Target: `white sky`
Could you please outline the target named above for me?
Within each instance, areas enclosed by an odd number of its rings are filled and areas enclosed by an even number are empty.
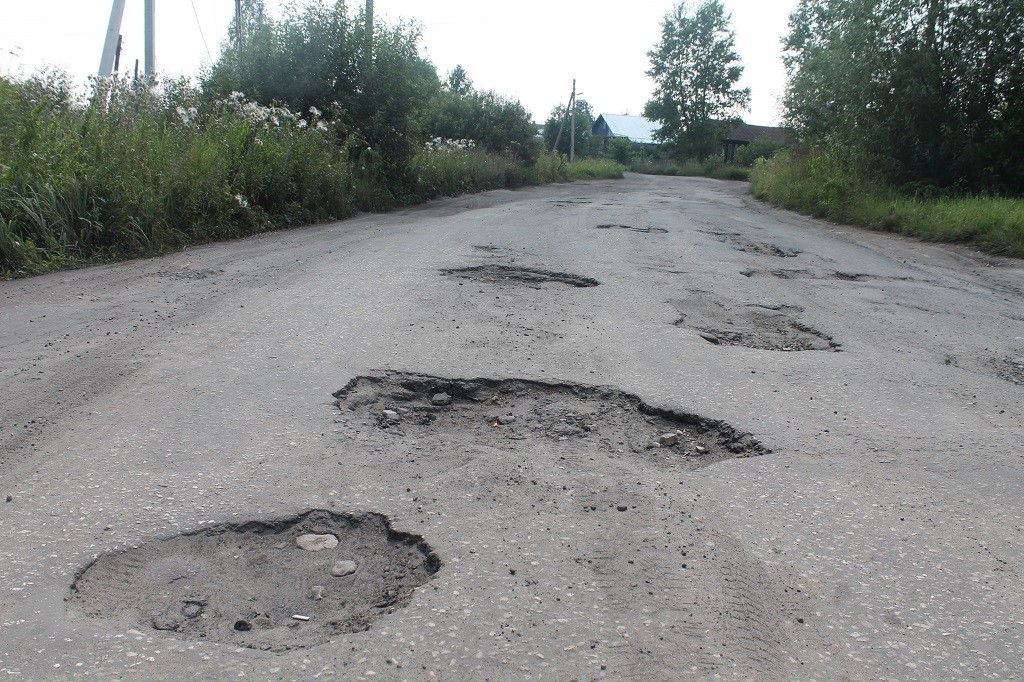
[[[659,39],[661,18],[672,7],[672,0],[632,0],[615,4],[598,0],[520,0],[510,3],[463,0],[375,0],[375,14],[381,19],[414,18],[423,23],[422,49],[443,76],[457,64],[462,64],[477,88],[490,89],[520,100],[537,121],[543,121],[554,106],[568,99],[572,80],[597,113],[640,113],[654,86],[643,72],[650,67],[646,54]],[[110,11],[111,0],[0,0],[0,72],[29,72],[45,64],[61,65],[81,81],[97,71]],[[751,111],[743,116],[748,123],[766,125],[777,123],[781,116],[778,103],[785,82],[779,39],[786,31],[788,15],[798,0],[723,0],[733,17],[738,50],[746,67],[743,83],[753,89]],[[157,60],[160,73],[191,75],[217,57],[233,12],[234,0],[157,0]],[[122,27],[124,42],[121,71],[143,58],[143,0],[128,0]],[[284,4],[284,0],[266,0],[271,12]],[[350,0],[350,7],[358,8],[363,0]]]

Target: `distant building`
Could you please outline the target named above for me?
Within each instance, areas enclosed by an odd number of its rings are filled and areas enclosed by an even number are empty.
[[[638,144],[652,145],[657,144],[654,135],[661,128],[661,123],[639,116],[601,114],[594,123],[591,130],[593,137],[605,140],[616,138],[624,138]],[[745,146],[757,139],[763,137],[775,142],[787,145],[790,141],[789,134],[782,128],[741,123],[731,127],[720,137],[725,161],[734,162],[739,147]]]
[[[749,144],[760,137],[782,144],[788,144],[790,140],[788,133],[782,128],[741,123],[732,127],[721,139],[723,147],[724,158],[726,162],[735,162],[738,148]]]
[[[660,123],[638,116],[600,114],[593,125],[591,132],[594,137],[604,140],[615,138],[625,138],[635,143],[642,144],[657,144],[653,134],[661,127]]]

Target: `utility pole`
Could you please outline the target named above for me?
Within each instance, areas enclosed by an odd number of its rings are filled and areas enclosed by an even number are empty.
[[[575,78],[573,84],[573,91],[570,97],[569,104],[561,120],[559,131],[552,149],[552,152],[556,152],[564,129],[566,121],[567,121],[570,115],[570,111],[574,109],[575,91]]]
[[[115,59],[120,38],[120,31],[126,0],[113,0],[110,18],[98,72],[100,78],[109,77],[114,70]]]
[[[242,14],[242,0],[235,0],[236,24],[236,48],[239,58],[241,57],[243,41]]]
[[[573,83],[573,89],[571,97],[571,117],[570,138],[571,142],[570,149],[570,164],[574,162],[575,142],[575,131],[576,109],[576,81],[574,78]]]
[[[145,74],[148,80],[155,80],[156,72],[155,22],[155,8],[156,0],[144,0],[145,47]]]
[[[116,74],[119,72],[120,63],[120,59],[122,52],[123,35],[119,35],[117,40],[117,44],[115,53],[115,57],[113,69],[113,73]]]
[[[368,67],[372,62],[373,46],[374,18],[374,4],[373,0],[365,0],[365,31],[366,37],[365,56]]]

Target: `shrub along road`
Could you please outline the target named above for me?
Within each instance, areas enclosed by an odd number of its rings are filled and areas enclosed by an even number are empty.
[[[1020,587],[1024,353],[1024,267],[1021,262],[813,221],[755,202],[743,183],[629,175],[625,180],[583,182],[441,200],[420,207],[186,250],[164,257],[0,283],[0,671],[26,679],[113,676],[177,679],[183,675],[293,679],[331,672],[346,678],[612,679],[732,676],[774,679],[969,679],[1024,676]]]

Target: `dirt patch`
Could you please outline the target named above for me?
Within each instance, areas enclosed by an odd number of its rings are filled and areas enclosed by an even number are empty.
[[[612,388],[563,383],[478,378],[466,380],[387,371],[378,375],[358,377],[334,394],[343,419],[355,426],[366,425],[396,437],[409,437],[422,444],[425,438],[435,437],[447,443],[459,438],[492,448],[526,450],[541,442],[549,446],[562,444],[576,452],[590,450],[622,455],[628,451],[660,463],[693,471],[722,460],[754,456],[770,452],[752,434],[738,431],[722,421],[650,406],[637,397]]]
[[[783,351],[821,351],[838,350],[840,345],[830,337],[796,320],[802,309],[795,306],[750,304],[734,305],[726,303],[706,292],[696,292],[685,300],[669,301],[681,316],[673,323],[677,326],[693,328],[704,340],[717,345],[738,345],[757,349]]]
[[[507,284],[537,287],[545,283],[565,284],[574,287],[593,287],[601,284],[597,280],[587,277],[567,273],[515,266],[490,264],[486,265],[442,270],[442,274],[453,277],[494,284]]]
[[[71,588],[68,604],[85,615],[188,640],[214,641],[257,649],[278,651],[324,643],[336,635],[367,630],[375,620],[405,605],[414,589],[428,581],[441,563],[421,537],[394,531],[385,517],[371,513],[346,515],[315,509],[290,519],[213,527],[148,543],[134,549],[102,555],[79,574]]]
[[[663,228],[649,227],[643,228],[620,224],[601,224],[597,225],[597,229],[619,229],[632,231],[647,234],[663,234],[669,231]]]

